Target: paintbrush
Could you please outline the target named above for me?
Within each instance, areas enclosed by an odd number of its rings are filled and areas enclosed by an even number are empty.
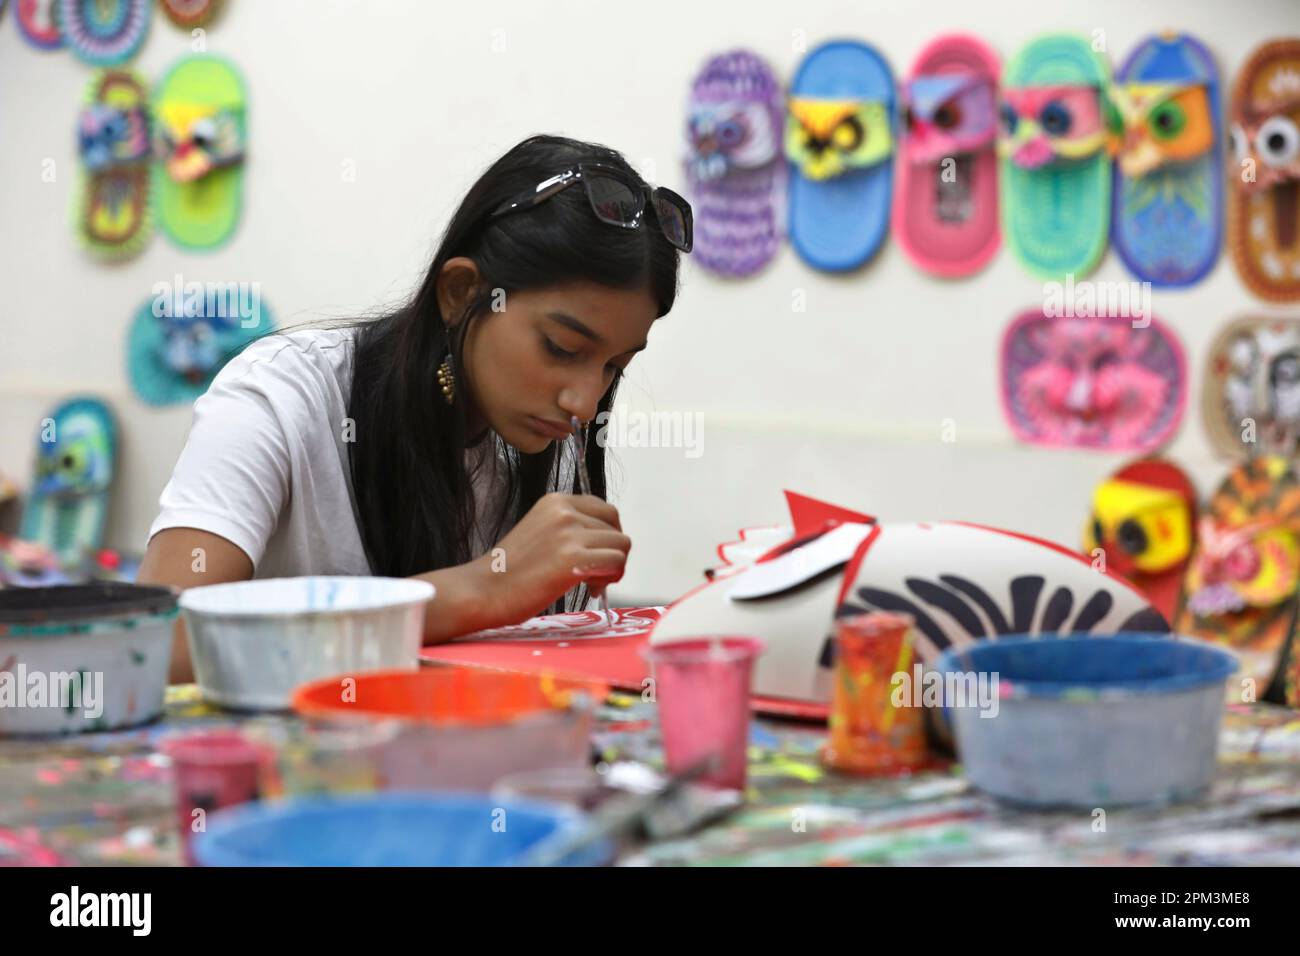
[[[607,801],[591,814],[588,824],[570,836],[545,841],[531,850],[521,861],[520,865],[534,867],[558,865],[565,859],[601,840],[617,838],[636,831],[643,824],[654,809],[676,798],[687,783],[714,770],[719,759],[716,754],[712,754],[682,772],[668,777],[662,788],[648,795],[639,794]]]
[[[575,415],[570,417],[570,425],[574,442],[576,461],[576,472],[580,494],[591,495],[591,488],[590,477],[586,461],[586,434]],[[603,588],[598,596],[598,608],[606,626],[611,626],[613,622],[613,617],[609,609],[607,589]]]

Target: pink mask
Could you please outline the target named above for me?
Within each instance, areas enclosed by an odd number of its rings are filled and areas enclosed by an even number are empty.
[[[1104,449],[1150,451],[1167,441],[1180,423],[1186,403],[1186,375],[1183,349],[1171,332],[1153,318],[1147,327],[1134,327],[1131,317],[1053,318],[1031,311],[1019,317],[1003,336],[1001,373],[1004,410],[1017,438],[1028,443]]]

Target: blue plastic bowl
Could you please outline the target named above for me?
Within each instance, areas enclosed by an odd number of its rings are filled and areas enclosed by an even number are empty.
[[[521,864],[526,854],[544,841],[563,838],[584,826],[585,816],[569,807],[538,802],[500,801],[481,794],[390,792],[368,794],[312,797],[248,804],[211,814],[206,831],[195,835],[193,846],[194,858],[202,866],[387,866],[505,866]],[[594,866],[609,863],[614,851],[606,840],[565,859],[565,866]]]
[[[1091,692],[1111,696],[1122,693],[1143,694],[1164,693],[1221,683],[1238,668],[1233,655],[1212,645],[1165,635],[1122,633],[1113,636],[1069,635],[1060,637],[1015,635],[981,643],[966,649],[949,649],[937,660],[936,669],[943,671],[999,672],[1003,695],[1015,697],[1047,697],[1067,695],[1077,699]]]
[[[1113,636],[1009,637],[942,654],[934,668],[945,676],[945,691],[955,687],[955,677],[973,672],[986,691],[971,702],[972,680],[965,679],[965,703],[944,696],[965,773],[975,786],[1009,802],[1038,806],[1100,807],[1145,803],[1165,803],[1195,798],[1211,784],[1217,765],[1216,750],[1226,695],[1225,681],[1238,667],[1233,655],[1209,644],[1168,636],[1125,633]],[[996,675],[996,706],[989,705]]]

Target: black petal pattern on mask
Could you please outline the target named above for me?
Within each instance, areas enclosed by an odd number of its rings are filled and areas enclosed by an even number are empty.
[[[1135,613],[1123,622],[1119,630],[1146,633],[1167,633],[1171,630],[1168,622],[1155,608],[1148,606]]]
[[[976,637],[986,637],[986,631],[979,617],[959,595],[943,587],[919,578],[906,578],[905,582],[909,590],[916,596],[930,605],[950,614],[966,632]]]
[[[964,634],[975,640],[1003,634],[1038,633],[1091,633],[1115,606],[1115,596],[1105,589],[1095,590],[1083,601],[1067,586],[1057,586],[1044,603],[1046,580],[1040,575],[1026,575],[1013,579],[1009,585],[1010,618],[1003,611],[1003,606],[978,584],[957,575],[940,574],[937,582],[913,576],[904,580],[910,595],[864,585],[855,591],[860,604],[846,603],[837,610],[838,617],[874,610],[904,612],[915,618],[917,628],[941,651],[952,643],[939,620],[951,619]],[[1170,628],[1160,613],[1149,605],[1132,614],[1117,630],[1164,633]],[[945,616],[937,620],[931,613],[941,611]]]
[[[1044,633],[1057,633],[1068,618],[1073,606],[1073,596],[1071,591],[1063,586],[1058,588],[1047,604],[1039,630]]]
[[[940,575],[940,581],[963,593],[979,607],[989,619],[996,634],[1003,634],[1010,633],[1009,623],[1001,610],[984,589],[967,579],[954,575]]]
[[[1043,576],[1023,576],[1012,580],[1010,586],[1013,614],[1012,629],[1013,633],[1028,633],[1031,629],[1038,600],[1045,582]]]

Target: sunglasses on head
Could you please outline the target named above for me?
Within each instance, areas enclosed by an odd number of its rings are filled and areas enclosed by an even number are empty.
[[[599,163],[582,163],[577,166],[541,182],[531,192],[523,193],[497,207],[491,214],[492,218],[532,208],[575,183],[581,182],[594,213],[602,222],[628,229],[640,228],[648,198],[663,235],[678,249],[689,254],[693,245],[693,219],[690,204],[680,195],[664,187],[653,188],[638,182],[620,169]]]

